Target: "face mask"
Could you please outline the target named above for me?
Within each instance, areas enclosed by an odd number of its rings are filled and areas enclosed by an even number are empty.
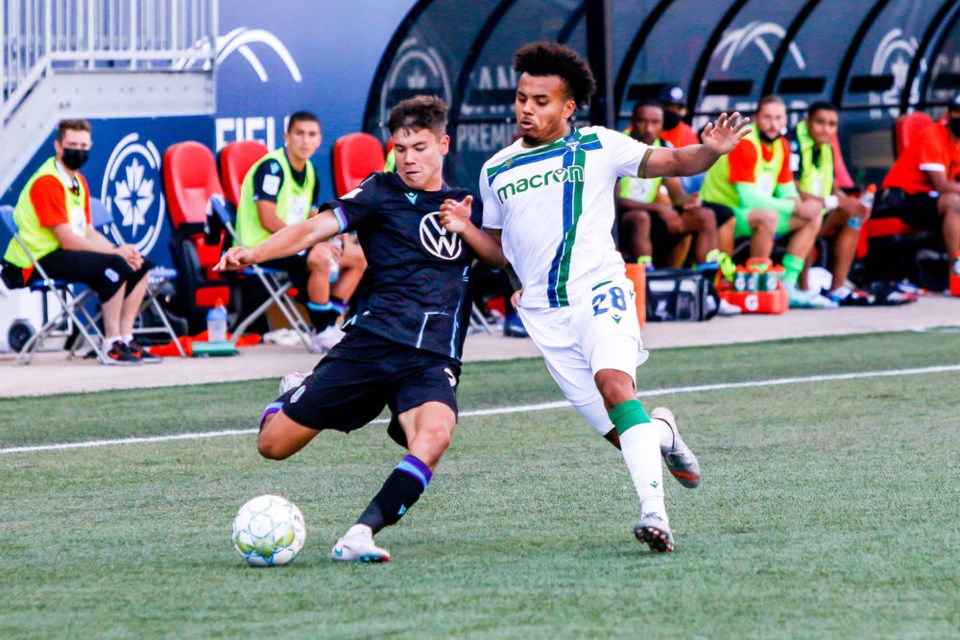
[[[953,135],[960,138],[960,117],[951,117],[948,121],[949,128]]]
[[[75,171],[80,169],[87,161],[89,157],[89,150],[83,149],[76,149],[68,148],[63,150],[62,159],[63,164],[69,169]]]
[[[758,135],[761,140],[762,141],[767,144],[771,144],[777,140],[780,136],[779,132],[776,136],[771,138],[766,135],[763,131],[758,130]]]
[[[663,110],[663,128],[667,131],[674,129],[681,121],[681,116],[676,112],[668,110]]]

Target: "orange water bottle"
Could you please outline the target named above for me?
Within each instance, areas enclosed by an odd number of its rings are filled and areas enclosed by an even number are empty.
[[[625,266],[626,277],[631,280],[634,286],[636,307],[638,316],[639,325],[644,327],[646,314],[646,302],[645,298],[646,290],[646,269],[644,264],[627,262]]]
[[[950,278],[950,292],[952,296],[960,297],[960,252],[957,252],[952,256]]]

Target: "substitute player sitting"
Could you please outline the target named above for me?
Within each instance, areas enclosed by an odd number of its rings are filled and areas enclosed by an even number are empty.
[[[820,202],[802,199],[797,191],[790,167],[790,147],[783,135],[787,121],[786,105],[780,97],[772,95],[761,98],[756,114],[756,128],[742,140],[730,154],[724,156],[709,169],[700,193],[704,201],[721,204],[733,208],[736,218],[734,233],[735,239],[750,238],[750,256],[756,258],[771,258],[777,237],[790,235],[782,263],[785,272],[783,280],[791,308],[828,308],[837,306],[834,302],[818,294],[809,295],[798,286],[798,281],[821,228],[822,219]]]
[[[284,146],[269,153],[252,166],[243,180],[237,214],[237,235],[240,246],[249,247],[259,244],[284,227],[316,215],[319,184],[311,158],[322,143],[320,124],[316,114],[299,110],[290,116],[284,138]],[[327,353],[344,335],[337,324],[357,286],[366,265],[361,249],[347,238],[319,243],[299,253],[273,260],[263,266],[286,271],[297,291],[297,301],[305,304],[316,333],[314,343],[319,351]],[[330,270],[333,264],[339,269],[335,276]]]
[[[471,312],[468,291],[471,256],[458,235],[444,231],[436,213],[444,201],[464,201],[468,192],[448,187],[442,180],[443,160],[450,146],[446,130],[447,106],[437,97],[418,96],[399,103],[390,114],[389,125],[397,159],[397,173],[374,173],[356,189],[324,205],[316,217],[282,229],[254,248],[230,248],[216,268],[230,271],[290,255],[346,231],[355,231],[369,263],[356,294],[355,314],[344,323],[346,335],[305,379],[285,378],[286,391],[262,413],[257,447],[264,458],[285,459],[300,450],[323,429],[350,432],[367,424],[388,406],[392,415],[388,433],[409,450],[358,519],[333,548],[331,555],[335,561],[388,562],[391,554],[374,543],[373,535],[401,518],[426,489],[443,452],[448,448],[457,418],[456,396],[462,347]]]

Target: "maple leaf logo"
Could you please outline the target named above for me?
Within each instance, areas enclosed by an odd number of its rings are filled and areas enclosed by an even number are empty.
[[[115,182],[116,195],[115,202],[122,215],[122,227],[132,227],[132,233],[136,237],[138,226],[146,224],[146,214],[155,199],[153,192],[154,180],[144,178],[145,168],[135,157],[124,170],[125,178]]]

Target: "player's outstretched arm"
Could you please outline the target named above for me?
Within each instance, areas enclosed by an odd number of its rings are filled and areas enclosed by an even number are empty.
[[[721,114],[715,123],[708,123],[701,134],[702,144],[673,149],[662,147],[654,147],[645,167],[645,175],[639,176],[648,178],[696,175],[709,169],[721,156],[730,152],[738,145],[741,138],[752,130],[746,126],[749,122],[749,118],[742,118],[737,111],[729,116],[725,113]]]
[[[228,250],[214,268],[215,271],[236,271],[251,265],[274,259],[293,255],[318,243],[327,240],[341,232],[338,220],[330,209],[326,209],[319,214],[305,221],[284,227],[263,242],[251,248],[235,247]]]
[[[439,209],[439,219],[442,226],[448,231],[460,234],[464,241],[470,246],[480,259],[494,267],[503,267],[507,262],[502,250],[499,234],[492,234],[478,228],[471,220],[473,196],[468,195],[461,202],[450,199],[444,200]]]

